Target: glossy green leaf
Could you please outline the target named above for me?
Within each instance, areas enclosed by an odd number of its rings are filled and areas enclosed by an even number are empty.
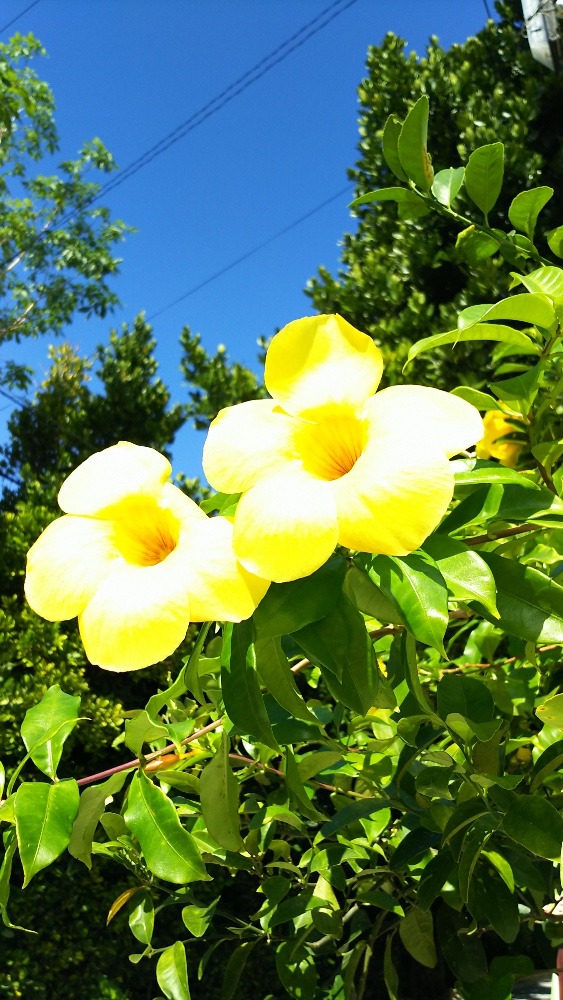
[[[481,391],[468,386],[459,386],[451,390],[451,394],[458,396],[477,408],[482,411],[497,408],[497,403],[494,397]]]
[[[453,168],[452,167],[438,171],[434,178],[431,189],[434,196],[441,204],[449,208],[457,196],[460,190],[464,180],[465,169],[463,167]]]
[[[230,739],[227,734],[223,733],[220,746],[211,761],[206,765],[201,774],[200,783],[201,809],[208,832],[220,845],[231,851],[239,851],[243,845],[240,833],[240,821],[238,812],[239,798],[239,784],[232,772],[229,761]]]
[[[477,231],[473,225],[458,234],[455,245],[456,251],[460,258],[474,267],[499,252],[500,248],[500,241],[505,238],[503,232],[498,239],[493,235],[488,233]]]
[[[538,293],[521,293],[509,296],[492,305],[488,304],[468,307],[459,314],[458,321],[458,329],[469,329],[481,322],[497,320],[512,320],[548,328],[555,323],[555,313],[551,302],[545,295]]]
[[[273,583],[254,612],[253,619],[258,637],[263,638],[280,636],[291,633],[326,616],[339,599],[346,570],[346,563],[342,556],[336,553],[325,564],[308,577],[281,584]]]
[[[514,875],[511,867],[505,857],[496,851],[492,850],[483,850],[483,857],[494,867],[505,883],[510,892],[513,893],[515,886]]]
[[[148,868],[158,877],[177,884],[208,879],[198,848],[191,834],[182,827],[174,805],[161,789],[154,785],[143,772],[137,772],[132,779],[126,811],[124,816],[127,826],[139,842]]]
[[[395,557],[380,555],[365,558],[364,564],[372,581],[393,601],[400,613],[403,623],[416,639],[443,652],[443,639],[448,622],[447,586],[439,570],[431,557],[422,550],[403,557]]]
[[[212,903],[207,906],[202,906],[195,904],[191,904],[182,908],[181,914],[183,922],[190,933],[195,937],[201,938],[205,935],[211,923],[221,897],[217,897]]]
[[[494,703],[492,695],[488,687],[479,679],[462,675],[449,676],[445,675],[439,682],[437,686],[437,703],[440,716],[444,719],[451,713],[457,713],[470,721],[480,723],[492,721],[494,709]]]
[[[368,798],[352,802],[341,809],[329,820],[323,824],[320,831],[320,835],[325,839],[327,839],[340,830],[345,829],[348,825],[356,823],[359,819],[372,816],[377,812],[388,807],[388,800],[384,798]]]
[[[71,696],[63,692],[57,683],[48,689],[41,701],[26,712],[21,728],[21,734],[30,757],[38,768],[49,777],[54,778],[61,756],[64,743],[79,720],[78,714],[80,703],[80,696]]]
[[[530,787],[530,792],[533,794],[537,788],[549,774],[563,767],[563,740],[558,740],[545,749],[536,760],[533,770],[533,778]]]
[[[444,845],[450,843],[461,834],[465,835],[467,827],[482,817],[489,816],[490,811],[482,799],[478,797],[474,797],[457,805],[447,822],[443,832],[443,841]],[[454,855],[457,861],[459,851],[455,850],[454,844]]]
[[[493,393],[509,407],[522,414],[527,415],[536,397],[541,378],[544,372],[545,364],[539,363],[521,374],[509,379],[504,379],[499,382],[490,383],[490,387]]]
[[[478,323],[465,330],[456,329],[417,340],[410,348],[404,368],[416,357],[434,348],[455,345],[460,342],[481,341],[496,341],[528,349],[533,353],[537,353],[541,351],[526,334],[509,326],[496,323]]]
[[[349,568],[346,575],[343,592],[361,612],[381,622],[397,625],[403,624],[403,620],[394,601],[387,597],[380,588],[376,586],[365,571],[354,565]]]
[[[307,794],[303,781],[299,772],[295,757],[289,745],[285,751],[285,778],[288,790],[291,797],[297,805],[299,810],[303,815],[316,822],[322,821],[326,818],[315,808]]]
[[[420,197],[412,189],[398,186],[393,186],[372,191],[360,197],[351,203],[352,208],[371,203],[394,201],[400,206],[414,209],[415,213],[420,207],[426,212],[426,207]]]
[[[141,754],[144,743],[149,744],[159,740],[168,738],[168,732],[165,726],[155,724],[149,716],[146,710],[141,710],[131,719],[127,719],[125,723],[125,732],[124,743],[138,758]]]
[[[7,913],[7,907],[9,900],[11,884],[11,877],[13,861],[17,851],[17,841],[15,829],[11,829],[4,837],[4,853],[0,867],[0,913],[3,922],[8,928],[12,926]]]
[[[436,916],[436,932],[441,951],[448,965],[456,977],[466,985],[476,982],[487,973],[487,959],[483,945],[478,937],[469,934],[471,921],[463,912],[459,912],[444,904],[439,909]]]
[[[129,915],[128,921],[130,930],[135,938],[141,943],[147,945],[151,942],[154,926],[154,920],[155,914],[153,902],[149,892],[142,888],[135,896],[135,904]]]
[[[500,615],[498,623],[504,630],[525,640],[536,643],[552,643],[563,642],[563,587],[549,577],[537,570],[493,553],[483,553],[482,557],[489,566],[493,573],[497,590],[497,605]],[[490,619],[489,612],[483,609],[484,616]]]
[[[503,881],[480,866],[473,878],[469,887],[467,905],[470,912],[478,922],[486,926],[491,925],[496,934],[507,944],[513,943],[516,939],[520,930],[520,919],[517,900]]]
[[[433,724],[442,728],[442,721],[432,708],[420,681],[416,651],[416,641],[412,635],[405,633],[394,640],[393,647],[398,649],[404,671],[407,686],[417,705],[425,717],[429,718]]]
[[[434,940],[434,930],[432,913],[422,910],[414,906],[399,923],[399,934],[404,947],[414,959],[425,967],[434,968],[437,963],[437,958]]]
[[[460,895],[463,901],[468,902],[470,886],[481,854],[495,829],[495,825],[491,817],[483,817],[472,825],[463,843],[463,849],[459,860],[457,873]]]
[[[235,996],[242,974],[256,944],[258,940],[247,940],[238,945],[231,954],[225,968],[221,994],[221,1000],[232,1000]]]
[[[391,691],[380,673],[373,647],[361,615],[343,594],[341,599],[326,618],[307,627],[294,634],[294,638],[309,659],[320,665],[327,685],[333,696],[359,714],[365,715],[373,707],[394,707],[395,702]]]
[[[543,266],[528,274],[513,273],[512,275],[514,284],[522,284],[531,292],[540,292],[552,298],[557,305],[563,303],[563,269],[556,266]]]
[[[190,994],[188,982],[187,967],[185,947],[182,942],[178,941],[168,947],[159,957],[156,969],[157,983],[168,1000],[190,1000]]]
[[[468,196],[483,213],[486,219],[499,197],[502,187],[504,168],[504,147],[502,143],[497,142],[482,146],[474,150],[469,157],[465,172],[465,186]]]
[[[541,186],[522,191],[513,199],[508,211],[508,217],[513,227],[528,236],[530,240],[533,240],[537,220],[540,212],[553,196],[554,190],[548,186]]]
[[[551,230],[545,234],[548,244],[553,254],[558,257],[563,258],[563,226],[559,226]]]
[[[258,638],[255,644],[256,664],[258,672],[264,684],[275,699],[288,713],[313,725],[320,725],[319,720],[309,711],[296,683],[294,675],[291,671],[288,660],[283,650],[280,638]]]
[[[386,162],[391,171],[399,180],[404,181],[408,180],[407,176],[402,167],[399,157],[398,144],[403,122],[394,115],[390,115],[386,120],[383,132],[382,147],[383,155]]]
[[[68,850],[70,854],[89,868],[92,864],[91,859],[92,843],[95,831],[99,821],[105,810],[108,798],[121,790],[127,776],[125,772],[118,772],[101,784],[91,786],[84,789],[80,797],[79,810],[73,825]]]
[[[560,860],[563,837],[563,819],[555,807],[545,799],[535,795],[522,795],[513,800],[503,819],[502,828],[507,835],[535,855],[552,860]]]
[[[427,910],[438,896],[454,870],[456,863],[450,851],[446,849],[438,852],[424,867],[417,890],[417,905],[423,910]]]
[[[14,802],[14,811],[19,852],[24,873],[24,888],[34,875],[53,862],[67,847],[70,841],[72,826],[79,807],[79,789],[74,778],[51,784],[40,782],[25,782],[19,785]]]
[[[418,826],[409,831],[395,849],[392,855],[389,867],[394,871],[400,870],[416,863],[431,849],[439,846],[440,836],[436,831]]]
[[[223,699],[227,713],[232,722],[244,733],[274,749],[279,750],[266,710],[257,672],[254,642],[255,632],[252,619],[239,623],[226,625],[223,634],[223,646],[221,656],[221,675]]]
[[[559,694],[549,698],[535,708],[535,713],[543,724],[550,726],[548,727],[563,729],[563,694]]]
[[[462,486],[483,484],[490,485],[498,483],[517,485],[523,489],[538,490],[537,484],[530,478],[512,469],[500,465],[492,461],[472,458],[473,459],[457,459],[452,462],[454,470],[456,485]]]
[[[488,521],[507,521],[519,523],[531,520],[539,524],[546,524],[559,527],[563,525],[563,502],[549,490],[543,487],[532,489],[513,479],[506,483],[496,481],[489,487],[478,489],[461,501],[442,522],[438,530],[440,534],[448,534],[473,524],[487,525]],[[481,557],[485,559],[485,554],[481,553]]]
[[[297,945],[294,940],[288,939],[279,944],[276,951],[276,966],[278,974],[284,988],[293,1000],[302,1000],[316,996],[317,976],[315,957],[303,946]]]
[[[491,570],[478,553],[468,548],[464,543],[445,535],[436,535],[428,537],[422,548],[432,557],[444,579],[453,598],[464,601],[477,599],[486,607],[493,616],[497,617],[495,582]]]
[[[397,148],[401,166],[409,179],[421,190],[427,193],[430,189],[433,181],[433,172],[430,159],[427,152],[427,136],[429,112],[429,103],[427,95],[422,95],[410,110],[403,124],[399,135]]]

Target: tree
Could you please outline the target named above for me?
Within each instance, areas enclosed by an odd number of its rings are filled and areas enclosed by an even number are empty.
[[[424,58],[405,52],[405,41],[390,33],[380,46],[370,47],[367,58],[367,74],[358,89],[361,104],[359,160],[349,173],[356,186],[356,197],[396,182],[382,153],[383,126],[390,114],[403,120],[410,106],[424,93],[430,98],[429,150],[435,171],[447,166],[465,165],[473,148],[500,140],[505,146],[505,182],[491,222],[501,228],[508,224],[507,209],[517,192],[540,184],[552,186],[556,191],[544,214],[547,231],[563,216],[563,167],[560,117],[556,112],[563,96],[563,80],[533,60],[521,28],[521,9],[518,0],[497,4],[501,22],[488,21],[482,32],[445,52],[432,37]],[[393,202],[357,207],[358,229],[343,236],[342,267],[335,277],[322,268],[306,289],[318,312],[338,312],[358,328],[371,334],[385,351],[389,381],[403,381],[401,370],[412,342],[455,326],[457,313],[470,304],[495,300],[507,293],[510,279],[499,254],[480,260],[455,241],[461,227],[444,214],[418,219],[402,218]],[[440,353],[416,363],[408,375],[448,389],[468,381],[482,386],[492,372],[489,353],[478,347],[462,348],[454,354]],[[478,215],[462,191],[459,210],[476,221]]]
[[[115,245],[121,241],[127,228],[123,222],[112,220],[108,209],[96,204],[101,184],[85,179],[87,171],[111,172],[115,167],[114,160],[98,138],[84,144],[77,159],[61,162],[58,174],[38,172],[40,160],[52,158],[58,149],[58,136],[54,119],[54,99],[49,87],[37,77],[28,62],[45,52],[34,36],[16,36],[0,46],[0,220],[0,337],[2,341],[46,333],[57,334],[76,314],[104,316],[118,301],[109,281],[117,272],[119,260],[114,254]],[[25,383],[25,372],[8,364],[4,366],[2,378],[9,385]]]

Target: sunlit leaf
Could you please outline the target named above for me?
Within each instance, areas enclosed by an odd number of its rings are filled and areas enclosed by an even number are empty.
[[[24,873],[24,888],[34,875],[53,862],[67,847],[70,840],[73,822],[79,808],[79,790],[75,779],[68,779],[52,784],[41,782],[24,782],[18,787],[14,803],[14,810],[19,851]]]
[[[238,813],[239,791],[239,784],[231,770],[229,759],[230,738],[223,732],[220,746],[211,761],[206,765],[201,774],[200,783],[201,808],[207,829],[212,837],[222,846],[233,851],[239,851],[243,845],[240,833],[240,821]]]
[[[252,619],[235,624],[227,624],[224,629],[221,662],[222,693],[227,713],[232,722],[243,732],[274,749],[279,749],[266,710],[257,672],[254,642],[255,632]]]
[[[513,200],[508,211],[508,217],[514,228],[527,235],[532,241],[537,221],[540,212],[553,196],[554,190],[548,186],[541,186],[519,192]]]
[[[494,206],[500,194],[502,187],[504,167],[504,147],[502,143],[498,142],[479,147],[471,153],[465,171],[465,186],[468,196],[486,217]]]
[[[401,165],[398,149],[398,142],[402,127],[403,122],[394,115],[390,115],[386,120],[383,132],[382,149],[384,158],[388,166],[398,179],[404,181],[408,179]]]
[[[36,766],[49,777],[54,778],[61,756],[64,743],[79,720],[78,714],[81,697],[68,695],[62,691],[59,685],[55,684],[48,689],[41,701],[26,712],[21,728],[21,734],[27,750]]]
[[[429,968],[434,968],[437,963],[437,958],[434,937],[433,918],[430,912],[413,907],[399,923],[399,935],[404,946],[409,953],[419,963]]]
[[[463,183],[465,171],[464,167],[454,168],[449,168],[439,171],[434,178],[431,189],[434,196],[444,206],[449,207],[456,197],[460,190]]]
[[[422,95],[410,110],[402,126],[398,139],[398,153],[401,165],[408,178],[421,190],[426,192],[430,190],[434,176],[430,160],[427,151],[427,137],[429,110],[429,103],[427,95]]]
[[[156,968],[157,981],[160,988],[168,1000],[190,1000],[190,994],[188,982],[187,965],[185,947],[182,942],[176,941],[173,945],[169,946],[159,957]]]
[[[555,807],[545,799],[535,795],[521,795],[514,800],[503,818],[502,827],[505,833],[532,853],[546,859],[559,860],[563,841],[563,819]]]
[[[511,327],[495,323],[478,323],[465,330],[457,329],[423,338],[415,342],[409,349],[407,360],[405,367],[417,356],[435,348],[470,341],[497,341],[528,349],[533,353],[540,353],[540,350],[526,334]]]

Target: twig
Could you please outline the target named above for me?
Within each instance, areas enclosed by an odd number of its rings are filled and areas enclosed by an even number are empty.
[[[537,525],[529,524],[520,525],[494,532],[487,533],[462,539],[465,544],[481,544],[497,540],[497,539],[516,535],[532,531],[536,531],[541,529],[543,525]]]

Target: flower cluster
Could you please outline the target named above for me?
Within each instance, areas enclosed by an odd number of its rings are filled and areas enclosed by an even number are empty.
[[[47,528],[29,551],[25,593],[32,608],[49,621],[77,617],[86,653],[91,662],[110,670],[131,670],[160,661],[182,642],[190,621],[217,620],[239,621],[250,616],[272,581],[287,581],[309,575],[327,560],[337,544],[366,552],[402,555],[416,549],[440,522],[452,498],[454,478],[449,458],[483,438],[483,423],[476,409],[461,399],[439,390],[417,386],[394,386],[375,394],[383,371],[382,354],[372,340],[338,316],[316,316],[292,322],[273,338],[266,357],[265,382],[272,399],[242,403],[221,411],[210,428],[204,451],[204,471],[215,490],[242,494],[234,518],[210,517],[168,481],[171,469],[167,459],[151,449],[122,442],[92,456],[68,477],[58,495],[64,515]]]

